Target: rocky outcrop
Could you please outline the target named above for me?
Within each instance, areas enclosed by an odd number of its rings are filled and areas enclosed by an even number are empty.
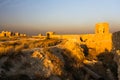
[[[113,47],[113,52],[115,56],[114,55],[114,60],[117,64],[118,68],[117,67],[118,80],[120,80],[120,31],[113,33],[112,37]]]
[[[120,50],[120,31],[113,33],[112,36],[113,48],[115,50]]]
[[[69,50],[70,51],[69,55],[71,55],[71,56],[76,58],[77,59],[81,61],[83,61],[85,57],[83,51],[83,50],[80,46],[79,41],[78,43],[76,39],[69,39],[63,44],[65,45],[62,45],[63,48]]]
[[[2,80],[4,78],[8,80],[15,80],[19,78],[19,79],[30,80],[39,80],[37,79],[43,80],[47,80],[45,79],[52,80],[69,80],[82,79],[81,77],[83,74],[78,78],[76,78],[80,75],[81,71],[78,72],[77,70],[80,68],[81,63],[84,59],[84,56],[82,48],[80,48],[80,45],[74,40],[68,40],[58,45],[44,48],[25,49],[24,49],[18,53],[14,53],[10,55],[1,56],[0,61],[0,79]]]
[[[20,75],[24,75],[28,76],[31,80],[39,78],[43,78],[43,80],[49,78],[51,78],[51,76],[56,76],[58,78],[59,78],[58,76],[62,76],[62,75],[64,64],[61,60],[61,59],[56,56],[48,51],[48,49],[39,49],[35,50],[25,50],[18,54],[9,56],[5,56],[0,59],[1,63],[0,68],[0,72],[1,78],[2,80],[3,76],[9,76],[5,78],[8,78],[10,76]],[[60,80],[62,79],[57,79]]]
[[[114,60],[117,64],[118,68],[117,68],[118,80],[120,80],[120,50],[117,50],[114,57]]]
[[[79,40],[73,39],[61,40],[60,42],[56,41],[54,42],[50,39],[49,39],[46,41],[45,40],[44,44],[37,43],[41,46],[43,46],[44,47],[32,48],[29,49],[29,48],[21,50],[20,51],[16,53],[12,52],[11,54],[7,55],[2,55],[0,59],[0,80],[18,80],[16,79],[25,80],[83,80],[87,79],[88,80],[92,79],[94,80],[94,75],[89,76],[89,71],[91,72],[91,71],[96,73],[95,74],[99,75],[105,79],[105,80],[109,80],[113,78],[116,80],[116,78],[114,78],[114,74],[112,78],[111,75],[112,74],[113,74],[115,67],[114,69],[113,63],[111,63],[112,57],[114,55],[110,55],[108,50],[99,56],[98,59],[95,59],[92,61],[93,58],[89,59],[87,55],[89,52],[85,44],[82,44],[82,46]],[[90,69],[89,70],[83,67],[84,66]],[[87,61],[84,60],[88,59],[87,60]],[[108,67],[111,66],[113,67]],[[110,56],[110,58],[108,57]],[[46,45],[48,46],[45,46]]]

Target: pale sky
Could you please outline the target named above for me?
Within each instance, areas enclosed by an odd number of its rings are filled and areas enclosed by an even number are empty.
[[[32,34],[44,33],[48,31],[53,31],[57,33],[94,33],[95,25],[98,22],[108,22],[110,25],[110,30],[111,32],[120,31],[120,0],[0,0],[0,31],[3,30],[7,30],[15,32],[19,32],[23,33]]]

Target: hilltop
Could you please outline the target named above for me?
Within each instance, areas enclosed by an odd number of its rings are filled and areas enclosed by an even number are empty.
[[[119,77],[119,61],[118,63],[119,57],[119,36],[120,32],[111,33],[109,32],[109,28],[107,23],[98,23],[100,24],[96,24],[95,33],[95,34],[65,35],[59,35],[52,32],[48,32],[47,31],[46,36],[39,35],[39,37],[1,37],[0,40],[0,79],[3,80],[117,80]]]

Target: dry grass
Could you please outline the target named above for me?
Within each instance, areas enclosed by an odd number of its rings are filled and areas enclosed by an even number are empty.
[[[60,41],[56,39],[50,39],[46,40],[48,39],[43,40],[39,40],[37,39],[33,40],[23,39],[19,40],[9,41],[9,38],[8,41],[4,41],[0,42],[0,55],[4,55],[12,53],[18,53],[22,50],[25,49],[40,48],[52,46],[54,46],[60,43]]]
[[[14,51],[14,47],[12,46],[9,46],[5,47],[0,47],[0,55],[4,55],[13,53]]]
[[[59,58],[59,56],[54,55],[59,53],[55,52],[57,53],[54,53],[50,52],[48,48],[48,51],[46,48],[45,51],[47,51],[46,54],[48,56],[45,56],[49,58],[47,59],[49,60],[45,59],[44,62],[45,67],[50,67],[52,69],[52,73],[56,74],[56,75],[60,76],[64,73],[61,72],[63,72],[62,68],[64,67],[64,62],[63,64],[62,59]]]

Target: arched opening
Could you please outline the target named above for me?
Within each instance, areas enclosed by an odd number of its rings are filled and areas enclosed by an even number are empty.
[[[5,32],[4,35],[5,38],[7,36]]]
[[[47,39],[50,39],[50,35],[51,34],[47,33]]]
[[[103,33],[105,33],[105,28],[103,28]]]

